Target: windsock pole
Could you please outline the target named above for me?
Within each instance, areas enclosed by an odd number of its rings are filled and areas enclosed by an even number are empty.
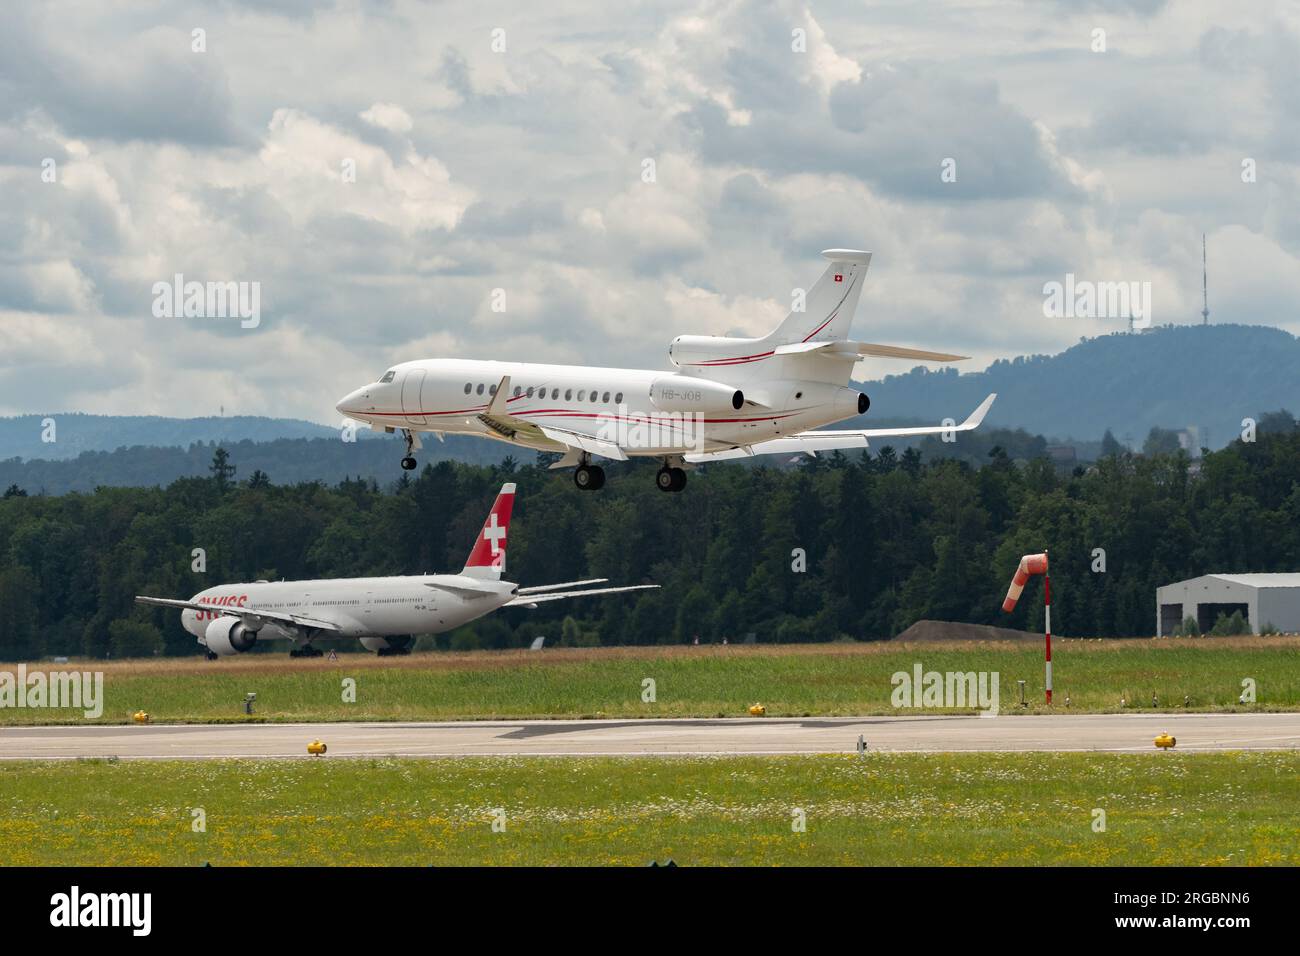
[[[1049,706],[1052,701],[1051,632],[1050,605],[1050,578],[1048,574],[1048,555],[1046,551],[1040,554],[1023,555],[1003,603],[1003,611],[1009,613],[1014,610],[1022,591],[1030,576],[1041,574],[1045,582],[1045,653],[1046,701]]]
[[[1045,593],[1045,647],[1046,703],[1051,706],[1052,700],[1052,673],[1051,650],[1050,577],[1045,569],[1044,573]]]

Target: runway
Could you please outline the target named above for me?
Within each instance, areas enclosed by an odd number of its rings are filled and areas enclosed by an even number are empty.
[[[358,723],[0,727],[0,760],[77,758],[182,759],[306,757],[306,745],[317,738],[327,744],[329,757],[583,756],[799,754],[855,752],[861,735],[869,751],[921,752],[968,751],[1053,751],[1152,752],[1154,736],[1166,731],[1177,738],[1177,751],[1294,749],[1300,747],[1300,714],[1105,714],[1101,715],[905,716],[845,718],[680,719],[479,721],[424,723]]]

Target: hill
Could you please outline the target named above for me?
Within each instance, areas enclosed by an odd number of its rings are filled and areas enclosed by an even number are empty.
[[[85,452],[109,451],[132,446],[185,448],[197,442],[233,443],[243,440],[268,442],[280,439],[339,438],[339,429],[303,420],[249,416],[192,418],[188,419],[157,416],[124,416],[77,413],[52,413],[0,418],[0,460],[15,458],[56,460],[73,459]],[[44,422],[48,418],[55,422],[54,442],[43,440]]]
[[[197,442],[184,447],[152,447],[140,445],[108,451],[87,451],[70,460],[0,460],[0,490],[16,485],[32,494],[60,494],[92,491],[97,487],[140,487],[165,486],[184,476],[208,476],[217,442]],[[378,435],[346,444],[336,436],[328,438],[284,438],[268,441],[244,440],[220,443],[228,450],[239,481],[246,481],[256,470],[264,471],[275,484],[321,481],[330,486],[350,477],[373,479],[385,487],[403,475],[398,465],[404,449],[400,439],[377,440]],[[431,438],[419,454],[420,464],[450,460],[483,465],[499,464],[513,454],[516,461],[533,462],[534,453],[498,442],[461,436],[449,436],[443,444]]]
[[[1282,408],[1297,410],[1300,402],[1300,339],[1282,330],[1260,325],[1163,326],[1140,334],[1117,333],[1085,340],[1056,356],[1038,355],[998,361],[982,372],[959,374],[954,368],[936,372],[921,368],[861,385],[873,401],[868,415],[842,427],[869,427],[866,422],[904,413],[911,419],[929,423],[951,417],[960,422],[990,391],[1000,395],[986,422],[993,427],[1019,428],[1059,440],[1098,440],[1109,427],[1118,439],[1139,448],[1152,427],[1180,429],[1191,425],[1200,428],[1200,444],[1218,449],[1240,435],[1242,419]]]

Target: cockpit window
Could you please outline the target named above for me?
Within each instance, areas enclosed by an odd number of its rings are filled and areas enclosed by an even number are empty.
[[[395,370],[389,370],[384,374],[379,383],[389,383],[393,381],[395,377]]]

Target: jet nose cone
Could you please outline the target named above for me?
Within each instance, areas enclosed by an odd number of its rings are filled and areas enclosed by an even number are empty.
[[[358,389],[349,393],[337,402],[336,407],[337,411],[345,415],[353,414],[360,411],[360,402],[366,389]]]

